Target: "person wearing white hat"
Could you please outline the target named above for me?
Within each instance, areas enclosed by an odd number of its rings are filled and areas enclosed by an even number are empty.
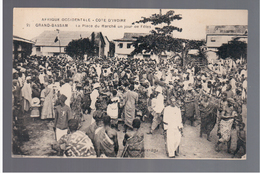
[[[157,86],[157,89],[156,87],[155,92],[157,96],[155,102],[155,107],[153,109],[153,113],[152,113],[154,117],[153,118],[152,124],[151,127],[150,132],[146,133],[148,134],[152,134],[155,129],[156,129],[159,124],[161,124],[161,114],[164,108],[164,96],[162,94],[162,88],[161,86]]]
[[[35,97],[32,99],[32,106],[31,104],[32,109],[31,114],[30,116],[34,118],[35,117],[39,117],[40,115],[39,109],[40,105],[40,101],[39,98]]]

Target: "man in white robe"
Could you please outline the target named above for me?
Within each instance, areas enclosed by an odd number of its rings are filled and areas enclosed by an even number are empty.
[[[68,82],[70,82],[67,78],[65,82],[66,82],[66,83],[60,87],[60,92],[61,96],[62,94],[66,96],[67,98],[65,102],[66,105],[70,107],[70,102],[72,94],[72,87],[71,83]]]
[[[32,97],[31,79],[31,78],[29,75],[26,79],[26,80],[23,87],[22,88],[21,92],[23,99],[23,110],[25,111],[29,111],[30,107],[31,107]]]
[[[164,110],[163,121],[164,125],[164,129],[166,132],[167,151],[170,158],[174,158],[177,154],[178,152],[182,134],[182,130],[183,126],[182,122],[181,111],[176,105],[176,100],[173,96],[169,101],[168,105]]]

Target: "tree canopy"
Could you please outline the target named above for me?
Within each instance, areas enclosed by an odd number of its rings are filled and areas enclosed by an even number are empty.
[[[227,43],[222,44],[218,49],[217,54],[219,57],[219,58],[223,59],[230,58],[234,60],[234,61],[241,58],[241,57],[246,60],[247,58],[247,43],[242,41],[238,41],[238,39],[233,39],[233,40]]]
[[[95,53],[95,49],[96,51],[97,47],[94,42],[95,41],[91,41],[87,38],[83,38],[85,39],[72,40],[65,49],[66,53],[74,59],[77,59],[82,60],[84,57],[84,55],[93,56]]]
[[[164,24],[164,26],[160,27],[155,27],[155,29],[151,30],[149,34],[145,36],[135,37],[137,39],[133,44],[134,48],[135,46],[135,50],[131,53],[132,55],[145,52],[145,53],[149,53],[159,55],[164,52],[167,51],[171,51],[180,52],[183,50],[183,46],[180,40],[176,39],[174,39],[170,34],[174,31],[182,32],[182,28],[176,27],[177,26],[172,26],[171,23],[175,20],[181,20],[182,18],[180,14],[176,14],[172,9],[165,14],[154,14],[148,18],[144,17],[140,20],[132,23],[134,24],[151,22],[152,25],[156,26],[160,24]]]

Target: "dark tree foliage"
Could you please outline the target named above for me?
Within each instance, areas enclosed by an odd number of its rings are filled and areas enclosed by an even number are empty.
[[[247,43],[240,41],[236,40],[238,39],[234,39],[228,43],[223,44],[218,48],[217,55],[222,59],[230,58],[234,60],[234,61],[241,58],[241,57],[246,60],[247,58]]]
[[[66,53],[74,59],[81,60],[82,60],[84,59],[84,55],[93,56],[95,53],[95,49],[96,51],[97,47],[94,42],[89,40],[88,38],[83,38],[85,39],[72,40],[65,49]]]
[[[171,26],[171,23],[175,20],[181,20],[182,18],[180,14],[176,14],[172,9],[165,14],[164,15],[160,14],[154,14],[148,18],[144,17],[140,20],[133,23],[133,24],[138,23],[144,23],[151,22],[152,25],[156,26],[160,24],[164,24],[166,26],[159,27],[155,27],[155,29],[150,31],[150,34],[145,36],[135,37],[137,40],[132,44],[135,48],[135,50],[131,53],[132,55],[145,52],[145,53],[149,53],[159,55],[164,52],[169,51],[181,52],[183,50],[183,46],[182,45],[181,40],[175,39],[170,34],[174,31],[182,32],[182,28],[174,27],[176,26]]]

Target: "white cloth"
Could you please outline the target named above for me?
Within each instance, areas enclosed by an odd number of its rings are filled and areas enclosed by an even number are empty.
[[[242,85],[245,90],[247,90],[247,80],[244,80]]]
[[[231,88],[235,90],[236,88],[236,81],[233,77],[230,81],[230,85],[233,87]]]
[[[23,87],[21,91],[22,96],[24,99],[24,110],[28,111],[31,106],[32,100],[32,91],[31,84],[30,84],[26,82],[25,82]]]
[[[62,130],[58,128],[56,128],[56,139],[58,142],[60,138],[64,135],[66,135],[68,130],[67,129],[63,130]]]
[[[69,83],[65,83],[65,84],[61,86],[60,91],[61,96],[62,94],[66,96],[67,98],[67,100],[65,102],[66,105],[70,107],[70,102],[72,94],[72,87]]]
[[[45,74],[40,74],[39,76],[39,80],[41,84],[44,84],[45,83],[44,78]]]
[[[107,115],[111,117],[113,119],[117,119],[118,117],[118,109],[119,97],[115,97],[110,100],[114,103],[109,104],[107,107]]]
[[[181,138],[181,134],[179,130],[179,129],[183,127],[180,108],[176,107],[168,106],[164,109],[163,122],[168,124],[164,124],[164,128],[167,132],[167,141],[166,139],[167,145],[167,149],[169,156],[170,157],[171,157],[175,156],[175,152],[180,144]]]
[[[157,113],[161,113],[163,111],[164,107],[164,98],[162,94],[160,93],[159,93],[156,99],[155,108],[154,106],[154,111]]]
[[[99,93],[97,89],[94,89],[90,95],[91,101],[90,109],[91,107],[91,109],[95,109],[95,104],[99,95]]]

